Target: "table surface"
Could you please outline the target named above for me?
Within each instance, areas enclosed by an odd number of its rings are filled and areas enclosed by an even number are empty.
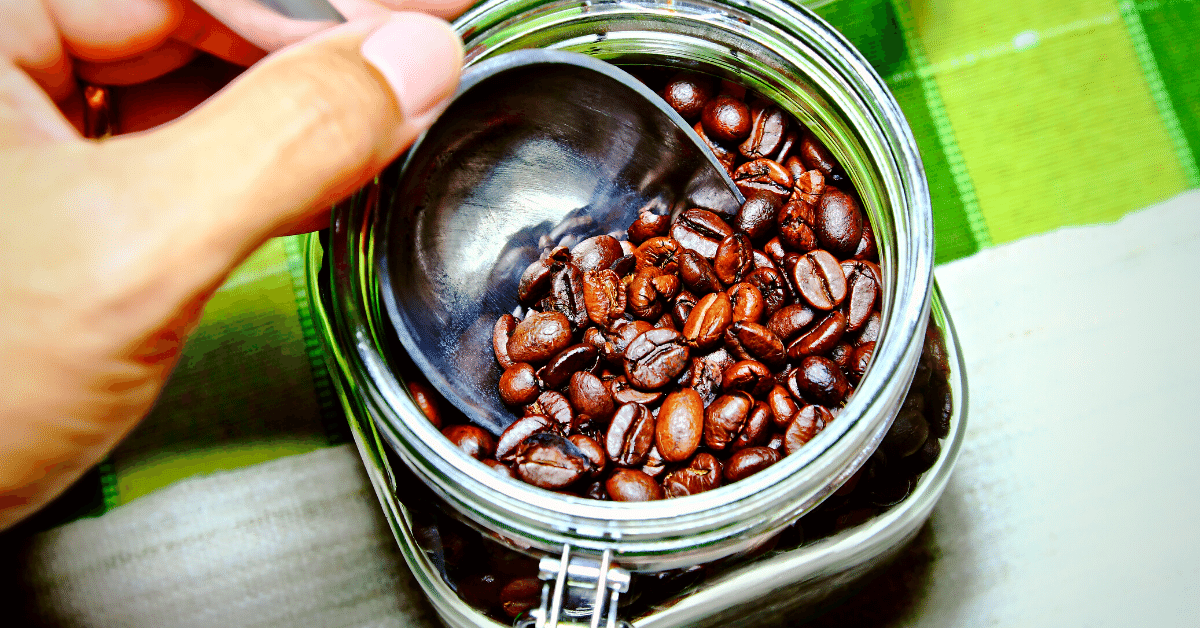
[[[1195,0],[1038,2],[834,0],[816,8],[859,47],[896,94],[921,149],[934,199],[940,284],[959,331],[969,378],[969,422],[963,454],[945,495],[919,537],[892,568],[813,626],[1193,626],[1200,622],[1200,546],[1190,534],[1197,516],[1200,438],[1193,424],[1200,395],[1200,333],[1190,319],[1200,303],[1200,283],[1191,261],[1200,241],[1200,191],[1200,110],[1200,3]],[[0,539],[0,576],[15,616],[46,626],[316,626],[433,625],[431,610],[414,587],[354,453],[328,379],[307,305],[299,241],[282,238],[261,249],[217,292],[157,408],[115,452],[51,508]]]

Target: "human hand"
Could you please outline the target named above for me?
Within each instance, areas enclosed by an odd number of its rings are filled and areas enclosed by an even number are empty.
[[[348,24],[290,21],[245,0],[0,0],[0,141],[0,473],[0,530],[44,505],[99,460],[150,410],[210,295],[236,265],[269,237],[306,230],[323,223],[324,209],[362,185],[398,155],[432,121],[457,82],[462,55],[458,39],[444,22],[419,12],[391,13],[388,8],[412,8],[447,17],[466,7],[470,0],[334,0]],[[116,129],[129,133],[94,142],[80,136],[83,112],[78,80],[118,86]]]

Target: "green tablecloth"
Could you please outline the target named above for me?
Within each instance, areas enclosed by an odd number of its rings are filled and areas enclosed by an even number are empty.
[[[1192,0],[1135,3],[1092,0],[933,3],[928,0],[837,0],[809,3],[860,48],[894,92],[913,129],[924,160],[934,202],[938,262],[952,261],[997,244],[1071,225],[1112,221],[1131,211],[1200,186],[1200,44],[1200,2]],[[10,534],[23,534],[83,516],[95,516],[186,477],[243,466],[344,442],[347,437],[309,316],[298,239],[288,238],[271,242],[246,262],[215,295],[156,409],[110,456],[54,505]]]

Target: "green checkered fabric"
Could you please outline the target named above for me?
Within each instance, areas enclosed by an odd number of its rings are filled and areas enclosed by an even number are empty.
[[[1093,0],[957,0],[951,4],[920,0],[835,0],[809,3],[862,51],[893,91],[918,139],[933,197],[939,263],[961,258],[987,247],[1070,225],[1112,221],[1126,214],[1200,185],[1200,44],[1200,0],[1131,1]],[[321,448],[346,439],[345,427],[331,389],[307,307],[298,239],[274,240],[244,264],[213,299],[163,397],[148,419],[98,468],[25,528],[40,529],[82,516],[98,514],[183,478]]]

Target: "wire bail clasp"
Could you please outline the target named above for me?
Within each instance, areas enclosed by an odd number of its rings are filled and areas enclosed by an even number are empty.
[[[539,564],[539,579],[544,580],[540,608],[531,612],[535,628],[559,628],[563,614],[574,615],[578,613],[565,613],[564,602],[570,589],[594,591],[594,596],[591,606],[590,628],[616,628],[630,625],[617,619],[619,595],[629,591],[630,572],[612,564],[612,549],[605,549],[599,561],[581,554],[572,555],[572,546],[564,545],[561,557],[543,557]],[[585,606],[579,610],[587,611]]]

